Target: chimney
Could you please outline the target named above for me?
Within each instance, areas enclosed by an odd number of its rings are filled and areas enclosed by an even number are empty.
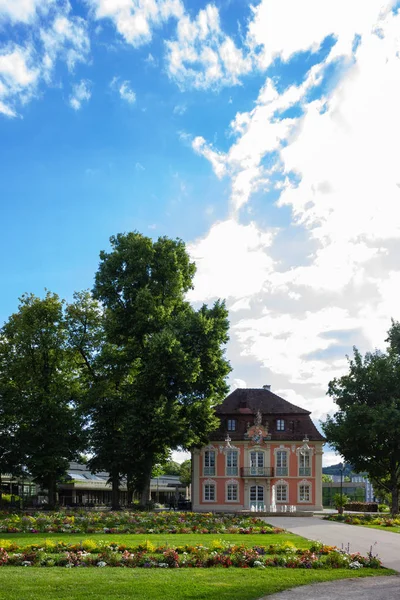
[[[263,385],[263,389],[269,391],[271,391],[271,385],[267,384],[265,385]]]

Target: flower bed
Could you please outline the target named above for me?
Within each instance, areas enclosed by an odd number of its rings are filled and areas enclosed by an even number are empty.
[[[325,516],[324,519],[332,521],[341,522],[354,525],[367,525],[389,527],[400,527],[400,517],[394,518],[387,516],[381,516],[379,517],[371,515],[342,515],[334,514]]]
[[[289,542],[249,548],[243,545],[236,545],[220,540],[212,542],[209,547],[201,545],[193,546],[186,545],[177,547],[155,546],[149,541],[133,546],[122,545],[116,542],[96,541],[88,539],[78,544],[66,544],[61,541],[57,542],[47,541],[41,544],[19,545],[9,540],[0,540],[0,567],[22,566],[27,567],[58,567],[73,568],[82,567],[159,568],[208,568],[215,567],[258,568],[277,567],[295,569],[341,569],[382,568],[380,560],[370,552],[366,557],[316,543],[308,550],[297,548]]]
[[[210,513],[147,512],[78,512],[73,514],[61,512],[55,513],[39,513],[32,515],[4,515],[0,520],[0,533],[77,533],[90,534],[94,533],[111,534],[164,534],[187,534],[191,533],[206,534],[272,534],[284,531],[280,528],[275,528],[257,518],[232,515],[215,515]]]

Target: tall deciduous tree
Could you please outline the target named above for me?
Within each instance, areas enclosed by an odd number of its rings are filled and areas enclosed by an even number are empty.
[[[48,293],[43,299],[30,295],[22,296],[17,314],[13,314],[3,326],[0,333],[0,362],[1,368],[0,393],[6,400],[12,416],[12,444],[18,448],[21,462],[25,465],[38,483],[48,490],[49,505],[53,506],[56,501],[56,483],[58,478],[65,474],[69,461],[74,459],[84,446],[83,423],[76,410],[76,402],[79,395],[79,385],[73,353],[68,345],[68,338],[62,303],[56,295]]]
[[[135,370],[135,364],[128,361],[124,356],[124,352],[114,344],[108,343],[106,339],[104,314],[98,302],[92,298],[90,292],[85,291],[74,294],[74,301],[67,306],[66,313],[70,346],[75,350],[76,366],[79,372],[82,389],[81,409],[88,421],[87,429],[89,449],[92,455],[87,464],[94,471],[105,470],[109,472],[112,489],[112,509],[119,509],[119,486],[122,475],[125,471],[127,448],[126,421],[131,402],[131,385]]]
[[[169,448],[186,447],[205,442],[216,423],[212,408],[221,401],[227,392],[225,379],[231,369],[224,356],[224,345],[228,338],[228,318],[224,303],[218,302],[211,308],[204,306],[196,312],[185,299],[186,294],[191,287],[195,270],[182,241],[160,238],[155,242],[137,232],[111,238],[112,251],[100,253],[101,260],[95,281],[94,295],[101,303],[104,310],[106,340],[117,352],[119,368],[123,375],[123,417],[120,422],[121,446],[125,445],[125,465],[119,474],[128,475],[136,490],[140,491],[142,504],[148,501],[151,470],[156,462],[167,455]]]
[[[187,487],[191,484],[192,478],[192,466],[190,458],[189,460],[184,461],[180,466],[180,480],[182,484],[183,485]]]
[[[353,465],[356,471],[367,472],[372,480],[377,482],[392,495],[392,513],[396,514],[399,509],[400,467],[400,357],[394,343],[386,354],[378,351],[363,356],[354,348],[354,359],[349,360],[349,374],[330,382],[328,393],[337,403],[339,410],[322,425],[327,441],[348,461]],[[395,323],[389,332],[389,340],[394,339]]]

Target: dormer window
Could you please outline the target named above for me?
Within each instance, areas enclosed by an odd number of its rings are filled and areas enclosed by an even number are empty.
[[[284,431],[285,429],[285,421],[282,419],[277,419],[277,431]]]
[[[234,419],[228,419],[227,422],[227,427],[228,431],[235,431],[236,429],[236,420]]]

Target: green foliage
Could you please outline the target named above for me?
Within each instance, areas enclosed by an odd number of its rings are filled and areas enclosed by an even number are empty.
[[[333,478],[332,475],[324,474],[323,472],[322,477],[322,482],[329,483],[333,482]]]
[[[21,470],[24,464],[38,483],[49,491],[49,505],[54,505],[57,479],[64,475],[70,461],[77,457],[78,453],[84,446],[83,421],[77,410],[80,393],[80,385],[73,352],[68,343],[68,333],[62,303],[57,295],[48,292],[43,299],[30,295],[24,295],[21,299],[18,311],[9,318],[0,331],[0,411],[2,423],[0,423],[1,438],[8,440],[8,450],[16,449],[13,470]],[[4,459],[4,447],[2,453]]]
[[[107,455],[101,448],[101,436],[107,437],[107,423],[116,423],[109,439],[117,439],[115,446],[124,464],[119,460],[115,466],[116,472],[127,475],[134,489],[141,492],[142,504],[148,500],[150,474],[154,464],[163,462],[172,448],[187,448],[204,443],[217,423],[212,409],[227,394],[226,377],[230,369],[224,355],[223,346],[228,340],[227,311],[223,302],[217,302],[210,308],[203,306],[196,312],[184,298],[191,286],[196,266],[191,262],[182,241],[160,238],[155,242],[137,232],[111,237],[112,252],[100,252],[101,260],[95,281],[94,296],[103,304],[105,323],[105,344],[109,349],[108,368],[114,371],[118,378],[118,384],[112,394],[104,394],[105,403],[93,417],[93,424],[101,421],[110,404],[117,406],[114,414],[105,416],[103,432],[93,443],[93,465],[107,467],[105,459]]]
[[[161,467],[162,471],[161,475],[174,475],[176,476],[180,475],[180,464],[170,459]]]
[[[88,465],[93,471],[106,470],[111,474],[113,508],[118,507],[118,489],[121,478],[126,476],[129,495],[136,491],[141,492],[141,505],[148,503],[150,477],[154,465],[166,463],[172,449],[180,447],[186,449],[204,444],[217,424],[213,409],[227,394],[226,377],[231,370],[223,352],[228,338],[228,313],[223,301],[194,310],[186,300],[186,294],[192,286],[195,268],[182,241],[163,237],[154,242],[137,232],[111,237],[111,252],[101,252],[93,294],[87,291],[76,293],[72,303],[66,306],[57,296],[49,293],[42,300],[30,294],[22,297],[18,312],[11,316],[0,332],[0,472],[18,473],[26,466],[37,482],[49,490],[50,505],[54,504],[57,479],[64,477],[69,461],[77,458],[82,450],[89,453]],[[179,475],[180,467],[172,465],[166,469]]]
[[[180,465],[180,479],[181,483],[185,486],[189,486],[191,484],[192,478],[192,464],[190,459],[185,461]]]
[[[335,494],[333,500],[333,501],[335,508],[339,509],[344,507],[349,501],[349,497],[344,494]]]
[[[398,434],[400,427],[400,356],[398,352],[398,337],[399,323],[393,323],[389,335],[390,346],[387,353],[376,351],[363,357],[355,348],[353,359],[349,360],[349,373],[341,378],[330,381],[328,393],[338,405],[338,411],[323,424],[324,433],[330,445],[350,462],[358,472],[367,472],[370,478],[392,494],[392,512],[397,514],[399,503],[400,475],[400,438]]]

